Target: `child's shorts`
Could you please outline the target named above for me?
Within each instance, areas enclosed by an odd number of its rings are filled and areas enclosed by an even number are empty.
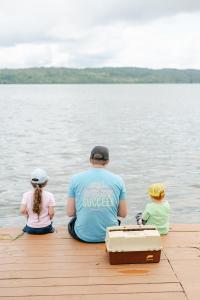
[[[44,234],[53,233],[55,230],[52,225],[51,223],[50,225],[42,228],[36,228],[30,227],[27,225],[23,228],[23,232],[25,232],[31,234],[39,234],[37,235]]]

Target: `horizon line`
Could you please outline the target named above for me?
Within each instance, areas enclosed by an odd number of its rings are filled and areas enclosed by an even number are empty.
[[[77,70],[96,69],[123,69],[127,68],[132,69],[144,69],[156,71],[163,70],[168,70],[189,71],[200,71],[200,68],[186,68],[168,67],[154,68],[146,67],[140,66],[142,67],[134,66],[111,66],[93,67],[76,67],[58,66],[31,66],[29,67],[16,67],[18,68],[8,67],[0,68],[0,71],[5,70],[19,70],[38,69],[70,69]]]

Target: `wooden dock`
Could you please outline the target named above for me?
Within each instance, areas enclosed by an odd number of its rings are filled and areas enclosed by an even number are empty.
[[[59,300],[63,299],[78,300],[144,300],[148,299],[157,300],[200,300],[200,225],[173,225],[170,234],[162,238],[164,248],[162,252],[161,262],[158,264],[123,265],[111,266],[108,261],[104,244],[89,244],[81,243],[70,238],[65,228],[58,228],[56,233],[40,236],[36,236],[25,234],[21,235],[20,229],[0,228],[0,299],[11,300],[15,299],[22,300]]]

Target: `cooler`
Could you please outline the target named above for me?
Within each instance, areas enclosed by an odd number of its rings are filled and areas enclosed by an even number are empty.
[[[126,226],[116,226],[107,228],[106,237],[106,247],[109,257],[110,264],[120,264],[143,263],[157,263],[160,261],[161,249],[162,248],[160,235],[158,231],[155,226],[147,225],[128,225]]]

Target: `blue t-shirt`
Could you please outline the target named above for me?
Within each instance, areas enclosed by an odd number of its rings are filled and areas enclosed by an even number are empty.
[[[75,200],[76,214],[75,231],[79,238],[87,242],[100,242],[105,240],[106,227],[119,225],[117,217],[119,205],[119,201],[126,199],[126,194],[125,185],[122,178],[110,172],[103,168],[91,168],[89,170],[73,176],[69,188],[68,196],[76,199]]]

